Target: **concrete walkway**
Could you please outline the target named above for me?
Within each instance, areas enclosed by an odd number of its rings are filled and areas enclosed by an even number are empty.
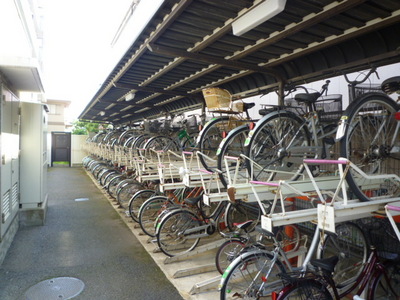
[[[80,279],[86,287],[75,299],[93,300],[154,299],[183,299],[176,289],[169,281],[123,220],[100,190],[93,183],[83,168],[71,168],[55,167],[48,170],[49,201],[46,224],[44,226],[20,228],[4,261],[0,268],[0,300],[26,300],[25,293],[27,289],[45,280],[61,277],[71,277]]]

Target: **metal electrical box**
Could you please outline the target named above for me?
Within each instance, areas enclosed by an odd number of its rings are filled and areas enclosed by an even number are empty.
[[[0,204],[0,214],[1,218],[0,227],[0,241],[2,240],[13,223],[19,209],[19,132],[20,126],[19,119],[19,100],[13,93],[4,86],[0,84],[1,105],[0,110],[0,143],[1,169],[0,191],[1,195]]]
[[[21,102],[21,140],[20,163],[20,223],[27,225],[37,225],[44,224],[47,207],[47,199],[48,195],[47,184],[47,170],[48,166],[47,155],[47,127],[48,117],[43,104]]]

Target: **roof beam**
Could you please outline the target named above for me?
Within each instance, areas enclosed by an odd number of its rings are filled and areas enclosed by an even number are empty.
[[[163,89],[151,87],[145,87],[133,84],[127,84],[115,82],[114,85],[115,87],[120,88],[131,90],[141,91],[145,92],[154,93],[164,94],[174,96],[190,96],[190,94],[184,92],[170,91]]]
[[[276,71],[271,68],[261,67],[257,65],[228,60],[198,53],[194,53],[170,47],[163,46],[152,43],[148,45],[149,50],[156,53],[165,55],[173,57],[183,57],[187,59],[190,59],[205,62],[211,64],[217,64],[217,65],[229,67],[241,70],[250,70],[255,72],[266,73],[271,75],[275,77],[279,80],[283,77]]]

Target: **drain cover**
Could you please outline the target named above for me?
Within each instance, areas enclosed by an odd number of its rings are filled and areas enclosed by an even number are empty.
[[[26,291],[25,296],[25,300],[44,300],[42,299],[51,300],[59,300],[70,299],[80,294],[83,290],[85,286],[83,282],[77,278],[67,277],[60,277],[43,281],[31,287]]]

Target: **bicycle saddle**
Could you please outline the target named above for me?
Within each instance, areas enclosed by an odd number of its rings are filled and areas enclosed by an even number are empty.
[[[339,260],[339,257],[337,256],[333,256],[328,258],[322,259],[314,259],[310,260],[310,262],[313,266],[318,267],[325,271],[327,271],[331,273],[334,272],[334,269],[336,265]]]
[[[294,98],[297,102],[310,103],[315,103],[316,101],[321,95],[319,92],[316,92],[312,93],[302,93],[296,94]]]
[[[397,77],[392,77],[385,80],[381,85],[381,89],[387,94],[391,94],[395,92],[400,92],[400,76],[395,76]]]
[[[247,228],[252,225],[253,221],[251,220],[245,222],[243,223],[239,223],[241,224],[234,223],[235,226],[239,229],[241,229],[245,231],[246,232],[247,232]]]
[[[187,198],[184,200],[184,204],[185,203],[189,205],[194,205],[202,199],[203,195],[202,194],[196,197]]]
[[[243,110],[245,111],[250,109],[255,106],[255,105],[254,101],[253,103],[243,103]]]

